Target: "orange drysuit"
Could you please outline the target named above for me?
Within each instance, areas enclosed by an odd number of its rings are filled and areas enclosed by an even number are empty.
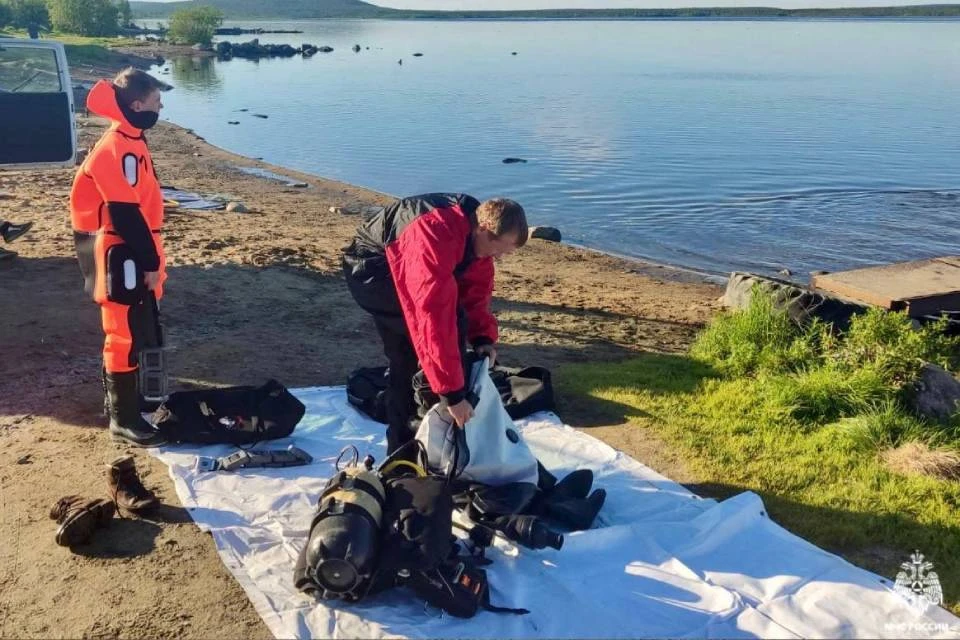
[[[133,126],[123,113],[112,83],[102,80],[95,85],[87,97],[88,111],[111,120],[111,126],[92,150],[76,174],[71,194],[71,217],[78,259],[85,282],[85,289],[101,307],[102,325],[106,336],[103,353],[105,370],[113,374],[137,370],[139,348],[148,329],[144,306],[153,304],[143,283],[144,272],[160,272],[159,284],[153,292],[158,301],[162,296],[165,273],[165,260],[160,231],[163,221],[163,199],[143,131]]]

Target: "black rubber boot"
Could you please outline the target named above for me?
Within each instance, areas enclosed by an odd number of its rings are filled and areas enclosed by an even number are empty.
[[[168,441],[150,423],[143,419],[140,410],[140,400],[138,390],[138,372],[135,370],[130,372],[116,373],[106,373],[106,386],[109,403],[110,433],[114,440],[138,447],[151,447],[163,445]]]
[[[5,242],[9,243],[14,241],[28,232],[32,228],[32,223],[28,222],[23,224],[16,224],[7,222],[1,227],[0,232]]]
[[[576,498],[586,498],[590,493],[593,482],[593,472],[589,469],[579,469],[572,472],[555,484],[552,490],[548,493],[551,498],[559,499],[571,497]]]
[[[560,499],[547,499],[543,505],[543,514],[547,517],[574,530],[585,530],[590,528],[603,505],[606,497],[605,489],[597,489],[587,498],[577,498],[571,497]]]

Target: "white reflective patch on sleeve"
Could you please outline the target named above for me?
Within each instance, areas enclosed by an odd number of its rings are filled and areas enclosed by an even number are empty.
[[[138,181],[138,160],[136,156],[132,154],[128,154],[123,157],[123,169],[124,175],[127,181],[131,186],[135,186]]]
[[[124,288],[131,291],[137,289],[136,266],[134,261],[130,259],[124,261],[123,265],[124,283]]]

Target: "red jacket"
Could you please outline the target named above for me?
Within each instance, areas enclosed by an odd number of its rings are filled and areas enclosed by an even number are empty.
[[[475,212],[480,203],[472,197],[460,194],[427,194],[397,201],[362,225],[353,243],[345,252],[344,260],[348,283],[361,306],[373,313],[387,314],[401,312],[420,363],[433,390],[453,403],[463,398],[465,383],[456,323],[458,306],[464,309],[467,321],[467,339],[475,346],[497,342],[498,336],[497,322],[490,309],[494,280],[493,258],[477,258],[474,253],[473,231],[476,227]]]

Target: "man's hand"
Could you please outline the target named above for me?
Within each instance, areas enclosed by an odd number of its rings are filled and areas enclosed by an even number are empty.
[[[448,406],[447,409],[457,426],[464,429],[465,424],[471,419],[474,413],[473,408],[467,400],[462,400],[454,405]]]
[[[149,272],[144,272],[144,283],[149,291],[154,291],[160,282],[160,275],[159,271],[153,271]]]
[[[494,344],[487,344],[475,348],[475,353],[481,357],[485,356],[489,357],[491,368],[496,362],[497,356],[497,352],[496,348]]]

